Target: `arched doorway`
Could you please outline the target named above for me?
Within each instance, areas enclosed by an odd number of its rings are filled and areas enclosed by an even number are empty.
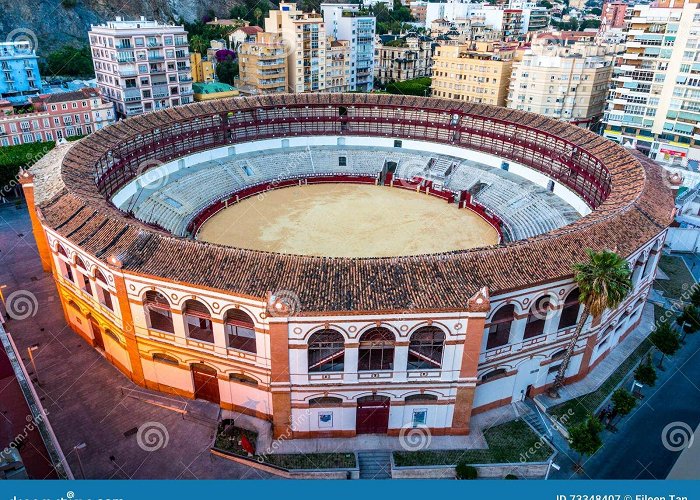
[[[216,369],[200,363],[191,364],[191,369],[193,378],[194,390],[194,395],[195,399],[202,399],[212,402],[216,404],[220,404],[220,397],[217,373]]]
[[[390,403],[390,399],[386,396],[372,395],[359,398],[357,402],[356,429],[356,434],[386,434],[388,430]]]
[[[91,316],[89,316],[90,325],[93,336],[93,345],[105,352],[105,345],[102,336],[100,327],[96,320]]]

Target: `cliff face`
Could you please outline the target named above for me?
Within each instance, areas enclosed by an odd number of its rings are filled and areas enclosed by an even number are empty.
[[[78,45],[87,43],[87,32],[92,24],[102,23],[120,16],[126,19],[137,19],[141,16],[162,21],[173,21],[181,17],[186,21],[191,22],[201,18],[211,12],[220,17],[227,17],[231,8],[237,4],[239,0],[62,0],[5,0],[0,0],[0,41],[20,37],[34,38],[38,43],[37,53],[43,56],[63,45]]]

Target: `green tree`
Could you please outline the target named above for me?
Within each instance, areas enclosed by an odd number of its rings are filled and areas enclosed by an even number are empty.
[[[463,461],[460,461],[456,466],[455,473],[456,471],[456,479],[463,480],[470,480],[477,479],[478,473],[477,469],[474,466],[470,465]]]
[[[196,35],[196,34],[189,37],[189,43],[190,51],[194,53],[199,53],[204,55],[209,47],[209,41],[205,39],[202,35]]]
[[[690,298],[690,303],[696,306],[700,307],[700,286],[697,285],[699,284],[694,284],[696,285],[693,285],[691,294],[689,300]]]
[[[46,58],[46,62],[42,66],[41,71],[43,76],[62,76],[85,77],[91,78],[94,77],[94,70],[91,53],[88,46],[75,47],[69,46],[65,46],[51,53]]]
[[[637,368],[634,373],[635,379],[639,382],[647,386],[652,387],[654,386],[657,378],[657,374],[652,361],[651,354],[649,353],[646,358]]]
[[[579,301],[583,306],[583,310],[575,331],[568,345],[550,394],[554,397],[558,397],[558,391],[564,385],[565,375],[576,345],[582,333],[585,324],[590,317],[597,318],[607,309],[614,309],[621,303],[628,294],[631,288],[630,271],[628,262],[616,253],[608,250],[597,252],[587,248],[588,261],[574,264],[574,280],[577,284],[580,292]]]
[[[236,78],[239,73],[239,68],[237,62],[232,60],[227,60],[222,62],[217,63],[216,68],[216,72],[217,78],[220,82],[225,83],[230,85],[234,85],[235,76]]]
[[[691,303],[686,306],[681,314],[676,318],[676,322],[681,328],[683,332],[682,342],[684,341],[686,334],[692,334],[700,330],[700,307],[697,306]]]
[[[637,403],[637,400],[630,392],[623,388],[618,388],[613,394],[611,398],[614,410],[619,418],[621,418],[629,414],[633,410]]]
[[[585,421],[573,426],[569,430],[569,439],[571,448],[578,453],[578,460],[575,467],[582,469],[581,462],[585,455],[592,455],[599,449],[602,444],[600,433],[603,429],[602,423],[598,419],[590,414]]]
[[[680,338],[669,322],[658,322],[649,337],[649,338],[652,343],[659,351],[661,355],[658,365],[658,368],[663,370],[663,361],[665,357],[674,355],[680,347]]]

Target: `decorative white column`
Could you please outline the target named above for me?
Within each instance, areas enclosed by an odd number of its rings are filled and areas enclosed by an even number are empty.
[[[524,338],[525,330],[527,323],[527,316],[518,319],[514,319],[511,325],[511,329],[509,339],[509,344],[518,344],[522,342]]]
[[[358,378],[358,366],[359,344],[345,344],[344,363],[344,382],[357,382]]]
[[[216,318],[212,318],[211,321],[215,348],[215,352],[223,354],[227,354],[227,340],[223,320]]]
[[[184,317],[181,310],[170,309],[172,313],[173,319],[173,326],[175,338],[176,343],[180,344],[185,345],[187,336],[184,321]]]
[[[394,359],[393,380],[399,382],[407,380],[407,366],[409,346],[408,342],[403,343],[397,342],[395,346],[394,355]]]

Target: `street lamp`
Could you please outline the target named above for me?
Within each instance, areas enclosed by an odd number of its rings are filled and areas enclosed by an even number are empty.
[[[34,371],[36,378],[37,385],[41,386],[40,380],[33,353],[34,351],[38,350],[39,346],[39,344],[33,344],[33,345],[27,348],[28,355]]]
[[[86,448],[86,442],[85,444],[84,442],[74,446],[73,449],[75,451],[82,479],[86,479],[85,473],[83,467],[82,460],[81,462],[79,450],[82,450]]]
[[[687,333],[686,326],[691,326],[685,321],[684,321],[681,326],[683,335],[682,336],[680,341],[683,345],[685,344],[685,340]]]

